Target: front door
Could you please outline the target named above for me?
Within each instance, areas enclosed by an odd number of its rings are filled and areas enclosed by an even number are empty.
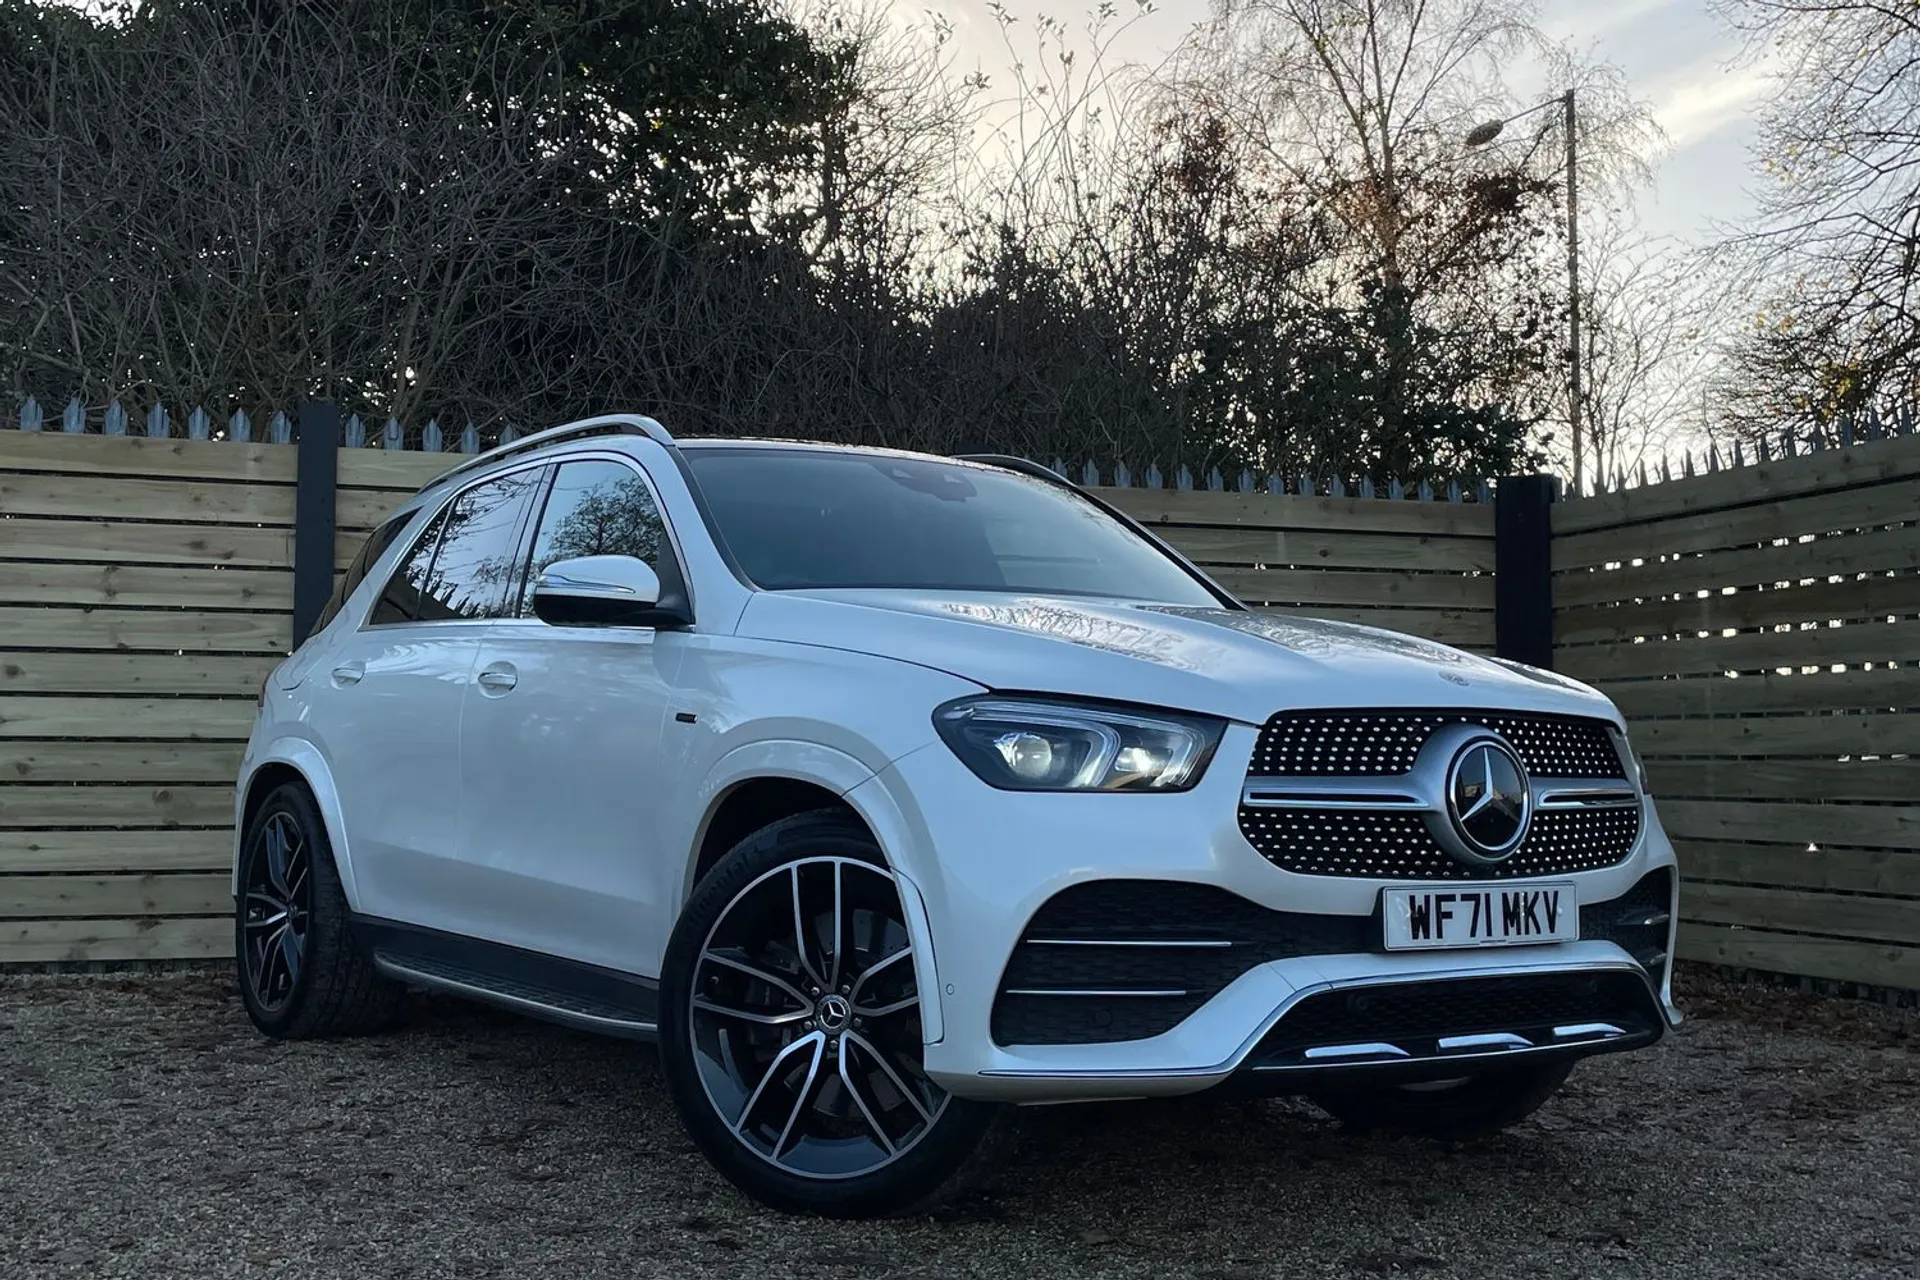
[[[507,617],[486,629],[463,710],[461,852],[467,878],[463,904],[476,937],[648,977],[664,939],[653,936],[671,913],[661,896],[666,877],[659,875],[655,762],[680,638],[637,627],[555,627],[540,621],[531,609],[531,581],[546,566],[561,559],[600,554],[634,554],[659,570],[661,556],[673,555],[652,490],[636,462],[607,455],[560,463],[532,539],[531,560]]]
[[[316,703],[315,735],[327,749],[347,828],[361,910],[369,915],[437,928],[450,927],[444,908],[447,873],[454,866],[460,797],[459,730],[463,699],[486,627],[504,612],[511,572],[543,469],[536,467],[500,476],[463,490],[441,509],[399,563],[362,624],[323,659],[325,666],[308,678],[331,681],[335,692]]]

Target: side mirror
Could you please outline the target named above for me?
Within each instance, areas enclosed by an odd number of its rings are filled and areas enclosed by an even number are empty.
[[[554,625],[653,627],[685,624],[684,610],[662,606],[660,581],[654,570],[641,559],[624,555],[598,555],[556,561],[535,577],[532,609],[541,620]]]

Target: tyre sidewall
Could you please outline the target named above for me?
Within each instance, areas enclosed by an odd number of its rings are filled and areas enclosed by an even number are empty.
[[[979,1149],[999,1111],[991,1105],[950,1098],[936,1125],[906,1154],[872,1173],[837,1180],[807,1179],[778,1168],[744,1147],[716,1111],[700,1079],[686,1017],[699,954],[718,916],[742,889],[769,871],[799,859],[822,856],[853,857],[884,867],[884,858],[863,825],[848,815],[823,811],[786,819],[750,836],[725,857],[697,886],[672,932],[662,970],[660,1043],[668,1087],[690,1136],[720,1172],[748,1194],[779,1210],[839,1217],[869,1217],[908,1212],[934,1198]]]

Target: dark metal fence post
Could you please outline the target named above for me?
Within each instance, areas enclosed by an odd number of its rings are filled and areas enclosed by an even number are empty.
[[[1551,563],[1551,507],[1558,495],[1558,479],[1547,474],[1500,478],[1495,497],[1495,614],[1496,652],[1502,657],[1546,669],[1552,667],[1554,638]]]
[[[301,406],[297,442],[296,502],[294,540],[293,644],[296,648],[304,640],[331,595],[334,576],[335,508],[340,415],[335,405],[309,401]]]

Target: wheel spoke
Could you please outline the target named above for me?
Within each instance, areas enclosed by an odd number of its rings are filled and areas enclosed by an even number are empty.
[[[838,1051],[838,1071],[843,1085],[863,1116],[867,1125],[885,1148],[890,1157],[897,1149],[895,1143],[880,1124],[855,1081],[848,1067],[848,1039],[842,1039]]]
[[[857,1004],[866,983],[898,962],[911,956],[911,946],[908,945],[886,956],[866,969],[854,982],[850,994],[850,999]]]
[[[915,1090],[909,1086],[877,1048],[868,1041],[849,1031],[843,1038],[852,1042],[873,1060],[889,1078],[897,1089],[910,1103],[926,1123],[932,1123],[934,1117]]]
[[[712,1014],[725,1018],[765,1025],[787,1025],[802,1021],[809,1016],[809,1010],[803,1009],[777,1014],[739,1009],[720,1004],[704,997],[695,997],[691,1005],[695,1010]]]
[[[831,989],[831,983],[817,970],[809,953],[807,938],[808,933],[801,900],[800,864],[796,863],[790,869],[790,876],[793,902],[796,952],[801,966],[808,976],[824,990]]]
[[[797,1092],[791,1111],[772,1149],[773,1159],[778,1160],[796,1123],[812,1098],[819,1076],[825,1048],[824,1038],[814,1036],[813,1051],[806,1078]]]
[[[273,998],[273,978],[280,959],[280,944],[289,927],[284,921],[276,930],[259,944],[259,959],[256,967],[255,982],[256,993],[263,1003],[271,1003]]]
[[[271,885],[284,899],[289,896],[286,864],[288,855],[286,829],[286,818],[276,813],[269,821],[264,834],[264,855],[268,879]]]
[[[297,982],[303,961],[301,938],[292,930],[290,923],[280,936],[280,947],[281,959],[287,974],[289,989]]]
[[[283,909],[270,916],[255,920],[248,920],[244,922],[244,927],[249,930],[255,930],[264,929],[281,925],[289,919],[288,912]]]
[[[767,970],[709,949],[702,953],[702,960],[712,962],[745,974],[778,989],[806,1008],[811,1008],[811,1001],[807,996],[783,978]]]
[[[801,1049],[823,1042],[824,1037],[816,1031],[789,1044],[779,1051],[765,1071],[731,1126],[736,1135],[740,1133],[769,1085],[780,1073],[787,1060]]]
[[[843,919],[843,863],[834,862],[834,893],[832,923],[830,938],[831,951],[828,957],[828,980],[825,990],[838,990],[844,954]]]
[[[872,1007],[853,1005],[854,1013],[867,1018],[884,1018],[919,1005],[919,997],[915,994],[884,1006]]]

